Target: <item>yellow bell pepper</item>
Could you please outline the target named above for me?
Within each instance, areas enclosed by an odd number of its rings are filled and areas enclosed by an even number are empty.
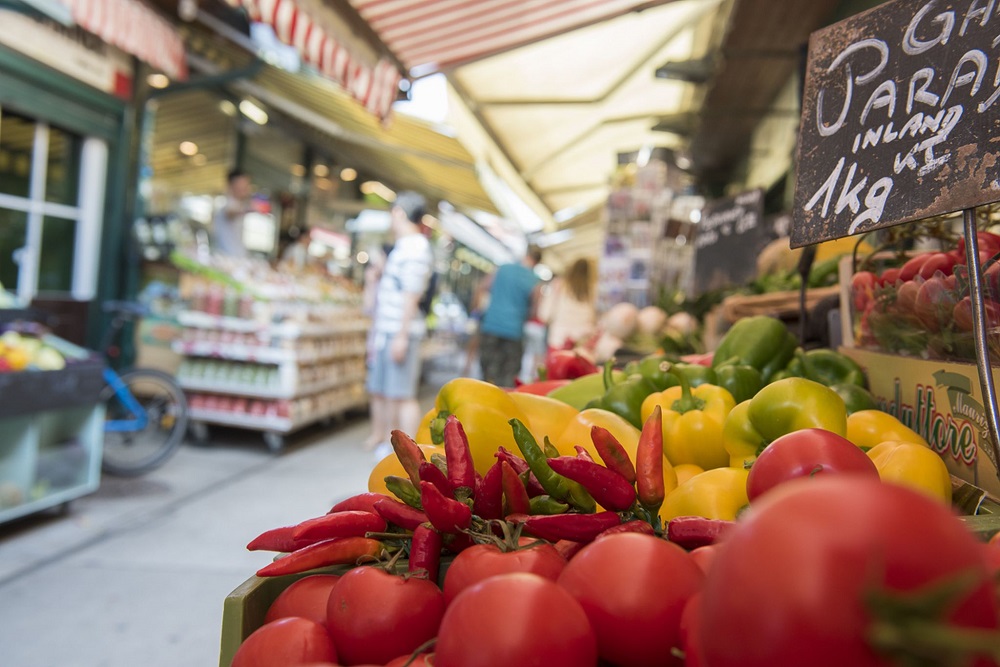
[[[419,444],[424,443],[428,444],[432,442],[431,428],[431,424],[437,416],[438,411],[432,406],[422,417],[416,433],[413,437],[414,441]]]
[[[930,495],[950,505],[952,498],[952,488],[950,474],[942,458],[928,446],[911,442],[889,440],[879,443],[866,453],[874,463],[882,481],[909,487]]]
[[[870,409],[857,411],[848,416],[846,438],[859,447],[866,448],[871,448],[885,441],[895,441],[915,443],[927,447],[928,443],[921,435],[906,426],[902,422],[892,415],[877,409]]]
[[[430,423],[430,431],[434,445],[443,443],[443,429],[446,416],[453,414],[460,421],[468,438],[476,470],[481,474],[485,474],[495,461],[494,455],[499,446],[503,446],[512,451],[517,451],[509,420],[516,419],[528,424],[528,418],[505,390],[493,384],[470,378],[460,377],[443,384],[437,395],[434,408],[436,412],[434,420]]]
[[[734,520],[738,512],[749,504],[746,489],[746,481],[750,471],[745,469],[730,467],[721,467],[706,471],[689,479],[667,495],[660,512],[661,520],[666,521],[681,516],[700,516],[712,519]]]
[[[662,426],[664,454],[673,465],[694,464],[706,470],[730,465],[730,458],[722,439],[723,425],[729,413],[736,405],[731,394],[724,388],[709,384],[702,384],[692,389],[685,378],[681,377],[681,385],[650,395],[643,401],[640,412],[644,423],[658,404],[662,411]]]
[[[544,396],[523,392],[509,392],[509,396],[528,418],[526,424],[532,434],[539,443],[543,443],[547,435],[551,441],[561,435],[571,421],[580,412],[575,408],[561,401]]]
[[[706,471],[697,465],[691,464],[681,464],[673,467],[677,477],[677,484],[680,485],[696,475]]]
[[[407,477],[407,473],[394,452],[387,455],[373,467],[368,480],[368,491],[386,494],[392,497],[392,493],[388,490],[384,481],[386,476],[394,476]],[[423,444],[418,444],[426,460],[430,461],[432,455],[436,454],[445,455],[445,451],[443,446]]]

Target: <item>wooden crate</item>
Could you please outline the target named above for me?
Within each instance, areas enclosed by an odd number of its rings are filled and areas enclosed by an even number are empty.
[[[724,299],[721,305],[723,318],[732,324],[742,318],[760,315],[767,315],[780,318],[798,315],[800,304],[800,292],[796,290],[745,296],[731,296]],[[808,289],[806,293],[806,308],[810,309],[816,306],[823,299],[840,294],[840,286]]]

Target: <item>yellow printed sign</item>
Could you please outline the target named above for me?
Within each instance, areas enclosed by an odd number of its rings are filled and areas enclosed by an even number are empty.
[[[899,356],[853,348],[840,348],[841,352],[856,360],[864,369],[869,379],[870,389],[883,409],[923,436],[942,457],[952,474],[985,490],[996,498],[1000,498],[1000,485],[997,462],[992,459],[987,418],[983,403],[976,365]],[[1000,376],[994,368],[994,376],[1000,383]]]

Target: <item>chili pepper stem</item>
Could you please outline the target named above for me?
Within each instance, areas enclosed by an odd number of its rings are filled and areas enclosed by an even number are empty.
[[[419,656],[435,646],[436,646],[437,638],[436,636],[417,647],[410,656],[408,660],[404,663],[402,667],[409,667]]]

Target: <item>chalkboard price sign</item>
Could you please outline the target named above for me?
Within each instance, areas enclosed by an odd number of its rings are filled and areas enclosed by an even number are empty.
[[[996,0],[895,0],[816,32],[811,36],[803,102],[791,245],[797,247],[1000,200],[1000,2]]]
[[[756,276],[756,256],[770,240],[769,232],[763,226],[763,190],[757,189],[728,198],[711,201],[704,207],[694,240],[694,290],[698,293],[744,283]]]

